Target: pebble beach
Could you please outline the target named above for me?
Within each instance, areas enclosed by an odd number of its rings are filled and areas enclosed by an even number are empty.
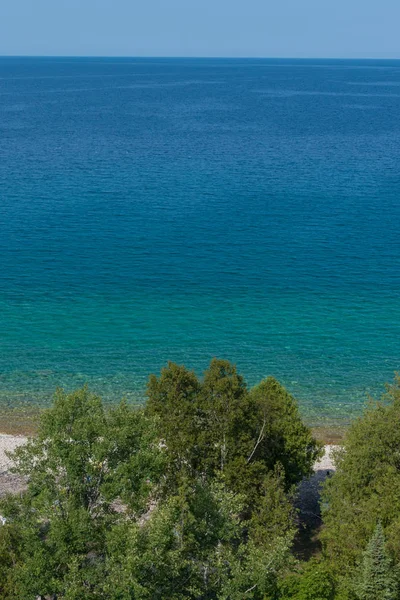
[[[25,482],[23,478],[10,472],[13,463],[11,459],[7,456],[7,452],[13,452],[18,447],[26,443],[27,438],[23,436],[16,436],[4,434],[0,434],[0,498],[9,493],[17,493],[22,492],[25,486]]]

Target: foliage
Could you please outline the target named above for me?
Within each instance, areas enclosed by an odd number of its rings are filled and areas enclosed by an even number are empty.
[[[318,559],[312,559],[304,565],[299,565],[299,570],[297,573],[292,571],[280,582],[280,600],[337,600],[338,598],[335,592],[335,580],[329,564],[325,561]]]
[[[325,564],[311,563],[307,567],[300,581],[298,593],[295,597],[296,600],[334,600],[334,584],[331,572]]]
[[[270,468],[278,462],[283,466],[286,480],[289,485],[298,483],[304,477],[311,474],[314,463],[322,454],[322,446],[313,437],[310,430],[303,422],[299,413],[297,402],[277,380],[272,377],[268,377],[250,391],[250,396],[257,408],[258,421],[265,423],[264,434],[257,452],[266,461]]]
[[[27,599],[38,594],[57,594],[61,597],[70,598],[71,577],[76,588],[78,574],[85,584],[76,597],[91,598],[90,589],[97,584],[93,579],[101,578],[101,567],[107,531],[118,521],[119,516],[113,506],[116,501],[125,503],[126,511],[137,519],[146,509],[150,493],[155,491],[162,470],[163,458],[150,424],[142,411],[134,411],[124,403],[107,413],[100,399],[84,388],[68,395],[58,390],[53,408],[43,414],[37,437],[15,452],[18,473],[29,477],[28,491],[19,503],[16,499],[3,503],[2,512],[8,523],[2,527],[2,536],[17,535],[18,541],[12,567],[15,598]]]
[[[396,600],[398,591],[396,574],[392,562],[385,549],[385,540],[382,525],[378,523],[365,552],[364,551],[360,575],[360,580],[357,589],[357,598],[360,600]]]
[[[147,412],[157,417],[160,437],[165,443],[170,487],[177,486],[182,475],[192,477],[215,477],[218,473],[223,475],[228,487],[246,496],[248,506],[255,504],[266,476],[280,463],[286,489],[310,473],[314,461],[320,454],[320,446],[313,438],[309,430],[302,422],[295,401],[275,379],[269,378],[249,392],[242,377],[237,372],[236,367],[225,361],[213,359],[202,381],[184,367],[169,363],[167,368],[162,370],[160,377],[153,376],[149,379]]]
[[[163,464],[162,452],[158,449],[154,428],[142,411],[130,409],[124,401],[113,410],[105,411],[102,401],[85,387],[67,396],[61,389],[57,392],[53,408],[43,414],[37,436],[29,440],[28,444],[17,449],[14,455],[18,464],[17,473],[29,476],[30,483],[28,493],[35,509],[46,514],[50,511],[66,515],[70,509],[83,509],[91,516],[106,516],[111,502],[119,497],[134,510],[145,510],[147,496],[162,472]]]
[[[276,573],[287,558],[290,545],[290,538],[271,538],[268,545],[260,548],[251,541],[243,542],[243,524],[240,519],[240,498],[226,490],[222,484],[215,484],[210,487],[199,482],[194,489],[181,489],[179,495],[172,496],[158,506],[144,526],[134,525],[115,529],[110,536],[108,550],[109,560],[107,566],[109,573],[105,588],[106,596],[110,597],[117,591],[117,597],[127,599],[177,599],[262,598],[266,591],[276,590]],[[252,595],[245,596],[247,588],[252,588]]]
[[[381,402],[371,403],[363,415],[350,428],[343,448],[336,453],[337,471],[333,478],[328,479],[324,489],[323,515],[324,523],[322,538],[327,555],[336,567],[338,573],[351,576],[358,563],[362,553],[373,533],[377,522],[381,522],[385,532],[388,549],[397,563],[400,559],[400,385],[400,380],[398,376],[393,384],[388,390]]]
[[[277,465],[274,471],[269,473],[265,478],[261,487],[259,497],[250,518],[248,522],[248,530],[250,535],[257,545],[264,546],[268,544],[268,540],[284,535],[293,538],[296,532],[295,522],[296,514],[293,506],[292,497],[285,492],[285,484],[283,471],[280,465]]]
[[[99,397],[84,388],[68,395],[59,389],[52,408],[43,414],[37,436],[15,452],[16,471],[30,480],[26,493],[1,501],[1,513],[7,521],[0,528],[0,597],[6,600],[33,600],[37,597],[62,600],[242,600],[395,600],[400,597],[398,565],[400,556],[400,381],[398,377],[379,403],[372,403],[350,429],[343,448],[336,452],[337,473],[326,481],[323,496],[323,554],[307,563],[296,562],[290,550],[297,529],[292,486],[309,473],[321,449],[300,418],[296,402],[277,381],[269,377],[250,391],[231,363],[214,359],[201,381],[185,367],[171,364],[149,380],[147,405],[138,411],[124,403],[107,410]]]
[[[0,526],[0,598],[6,598],[12,591],[13,587],[12,574],[13,570],[20,561],[21,551],[21,537],[19,529],[16,525]]]
[[[144,410],[133,409],[123,402],[111,410],[106,410],[100,398],[84,388],[69,395],[58,389],[53,407],[42,415],[37,436],[15,451],[16,472],[29,478],[28,490],[20,497],[11,497],[1,503],[1,512],[7,523],[0,527],[0,591],[5,600],[26,600],[42,597],[72,600],[210,599],[221,600],[248,598],[259,600],[276,597],[279,574],[291,562],[290,549],[295,531],[295,515],[289,490],[292,483],[309,470],[320,449],[308,429],[302,425],[295,402],[275,380],[267,380],[262,387],[249,392],[242,378],[229,362],[213,360],[201,383],[191,371],[171,363],[158,377],[149,380],[149,403]]]

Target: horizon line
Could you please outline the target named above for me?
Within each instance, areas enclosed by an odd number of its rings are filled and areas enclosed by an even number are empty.
[[[286,56],[213,56],[191,55],[143,55],[91,54],[84,55],[64,54],[0,54],[0,58],[58,58],[81,59],[108,59],[112,58],[117,59],[149,59],[176,60],[180,59],[203,60],[287,60],[302,61],[317,60],[350,61],[354,60],[365,61],[369,61],[373,60],[380,61],[399,61],[400,57],[385,57],[367,56],[363,57],[355,56],[344,57],[330,56],[306,56],[302,57]]]

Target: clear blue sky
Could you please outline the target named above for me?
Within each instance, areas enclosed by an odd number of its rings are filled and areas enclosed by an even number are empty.
[[[164,56],[336,57],[400,57],[400,0],[0,0],[0,55],[77,55]]]

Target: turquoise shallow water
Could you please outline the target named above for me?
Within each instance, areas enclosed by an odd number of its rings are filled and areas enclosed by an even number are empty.
[[[87,382],[110,401],[125,396],[133,400],[142,399],[148,373],[158,372],[168,359],[183,362],[200,373],[213,355],[234,360],[250,384],[271,373],[291,389],[311,421],[343,422],[359,411],[368,393],[379,394],[400,364],[400,238],[400,61],[322,61],[122,59],[43,59],[1,58],[0,71],[0,403],[13,406],[29,403],[47,404],[57,384],[70,389]]]

